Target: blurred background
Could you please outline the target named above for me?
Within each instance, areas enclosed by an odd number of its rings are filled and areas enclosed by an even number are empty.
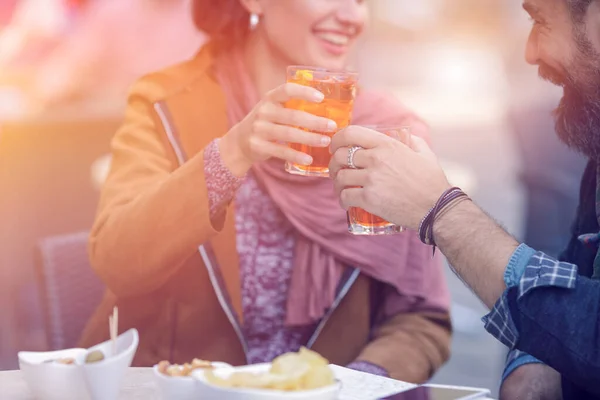
[[[89,270],[85,248],[86,233],[92,224],[102,178],[108,165],[109,141],[120,121],[128,86],[138,76],[191,57],[206,38],[194,30],[188,11],[189,0],[0,0],[0,370],[17,368],[17,350],[40,350],[72,345],[103,289]],[[579,179],[585,160],[564,148],[555,138],[551,113],[561,94],[537,78],[535,68],[525,64],[523,54],[530,23],[517,0],[371,0],[373,20],[355,61],[364,84],[390,90],[431,123],[435,148],[450,179],[471,194],[478,203],[518,238],[555,256],[567,241],[569,221],[575,210]],[[453,297],[453,318],[456,330],[451,361],[434,378],[439,383],[487,387],[497,392],[506,354],[504,348],[484,332],[480,318],[486,311],[479,301],[448,271]]]

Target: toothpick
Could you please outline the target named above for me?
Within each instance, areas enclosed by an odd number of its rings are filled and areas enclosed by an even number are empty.
[[[114,306],[113,313],[109,318],[109,328],[110,336],[112,344],[112,350],[113,356],[116,356],[117,352],[117,347],[118,325],[118,308]]]

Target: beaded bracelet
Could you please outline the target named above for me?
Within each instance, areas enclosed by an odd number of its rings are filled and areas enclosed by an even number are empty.
[[[452,187],[444,192],[432,208],[428,212],[422,220],[419,226],[419,230],[418,231],[420,240],[425,244],[433,246],[433,254],[435,254],[436,244],[433,235],[433,227],[434,223],[441,213],[449,209],[450,206],[454,205],[463,200],[471,200],[459,187]]]

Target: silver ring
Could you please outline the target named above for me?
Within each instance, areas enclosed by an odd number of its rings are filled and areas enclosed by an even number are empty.
[[[350,147],[349,150],[347,158],[347,164],[348,168],[353,169],[357,169],[356,165],[354,163],[354,156],[357,151],[362,149],[361,147],[357,146],[352,146],[354,147]]]

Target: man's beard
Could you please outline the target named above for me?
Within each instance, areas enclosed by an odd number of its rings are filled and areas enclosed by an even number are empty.
[[[540,76],[556,84],[563,86],[564,90],[564,95],[558,107],[554,112],[557,133],[560,139],[570,147],[582,153],[595,160],[600,160],[600,55],[593,50],[591,43],[587,39],[577,35],[577,46],[579,54],[568,73],[560,74],[545,65],[540,65]]]
[[[554,113],[556,131],[560,139],[570,147],[595,160],[600,160],[600,86],[594,96],[587,96],[574,84],[569,83],[564,86],[564,95]]]

